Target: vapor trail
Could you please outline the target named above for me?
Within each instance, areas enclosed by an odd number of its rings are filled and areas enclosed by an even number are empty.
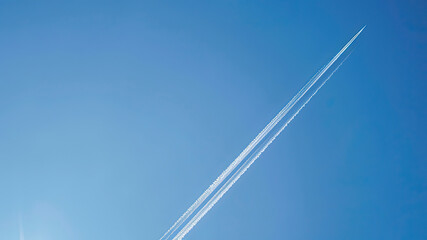
[[[169,239],[172,234],[181,226],[196,209],[200,207],[200,206],[210,195],[229,175],[256,146],[259,142],[263,140],[266,135],[272,130],[283,117],[292,107],[298,99],[299,96],[305,93],[307,89],[309,84],[307,84],[275,117],[256,137],[242,152],[221,174],[205,191],[186,211],[173,225],[161,238],[160,240],[165,240]],[[310,83],[314,81],[316,76],[322,71],[322,69],[311,79]]]
[[[342,63],[338,66],[329,74],[325,74],[337,60],[355,40],[365,27],[363,27],[341,50],[330,62],[317,73],[310,80],[291,100],[275,117],[257,136],[229,166],[190,207],[161,238],[161,240],[169,239],[173,233],[177,231],[181,226],[203,203],[204,204],[185,226],[179,231],[173,239],[175,240],[182,239],[201,219],[246,171],[251,165],[274,140],[293,119],[299,112],[310,100],[339,67]],[[215,190],[233,171],[238,165],[242,165],[238,169],[214,195],[214,196],[205,203],[205,201]],[[287,117],[281,127],[269,134],[285,116]],[[313,87],[323,75],[328,75],[325,79],[321,81],[317,87]],[[313,91],[306,99],[301,101],[308,91]],[[294,106],[300,104],[297,110],[289,115],[287,115],[290,111],[294,111]],[[249,158],[241,163],[249,154]]]
[[[332,73],[316,90],[308,99],[292,116],[280,129],[280,130],[273,135],[273,137],[268,140],[266,144],[262,146],[258,152],[252,157],[246,160],[243,164],[231,177],[216,193],[206,204],[189,222],[177,235],[174,239],[182,239],[201,219],[205,215],[222,197],[247,170],[255,161],[265,150],[287,126],[308,102],[326,82],[332,75],[342,64],[345,60],[340,64],[338,65]]]
[[[272,130],[283,117],[292,107],[297,100],[300,95],[304,94],[309,86],[308,83],[275,117],[257,136],[243,151],[221,174],[208,188],[186,211],[173,225],[162,237],[160,240],[167,240],[188,218],[210,195],[229,175],[256,146],[259,142],[263,140],[266,135]],[[316,76],[321,72],[323,68],[311,79],[310,83],[314,81]]]
[[[221,174],[205,191],[186,211],[173,225],[161,238],[160,240],[167,240],[188,218],[210,195],[229,175],[242,161],[254,148],[259,142],[263,140],[266,135],[271,131],[283,117],[291,109],[294,104],[298,99],[298,97],[305,93],[310,84],[306,84],[301,90],[275,117],[256,137],[242,152]],[[315,77],[319,75],[323,69],[323,67],[310,81],[311,84],[315,79]]]

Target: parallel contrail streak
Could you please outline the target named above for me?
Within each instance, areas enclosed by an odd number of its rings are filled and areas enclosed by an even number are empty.
[[[186,211],[174,224],[162,237],[160,240],[167,240],[188,218],[210,195],[229,175],[253,149],[259,142],[263,140],[266,135],[272,130],[283,117],[294,105],[301,95],[305,93],[307,88],[309,88],[309,83],[298,92],[298,93],[275,117],[257,136],[244,150],[221,174],[209,187]],[[322,68],[310,81],[311,84],[314,81],[316,76],[319,75],[322,70]]]
[[[188,218],[209,196],[229,175],[241,162],[248,154],[258,143],[264,139],[264,138],[293,106],[300,96],[304,94],[311,84],[307,84],[298,93],[275,117],[257,136],[244,150],[221,174],[209,187],[187,210],[174,224],[162,237],[160,240],[167,240]],[[312,83],[315,79],[316,76],[320,74],[323,68],[308,82]]]
[[[270,138],[266,144],[262,146],[260,150],[252,157],[246,160],[243,164],[232,176],[216,193],[206,204],[190,221],[178,234],[174,239],[182,239],[201,219],[221,198],[247,170],[255,161],[265,150],[287,126],[308,102],[326,82],[332,75],[340,66],[341,66],[342,62],[332,73],[325,82],[323,82],[309,98],[285,124],[279,131]]]
[[[257,136],[232,163],[227,168],[191,206],[163,236],[160,240],[166,240],[170,238],[172,234],[178,230],[181,226],[204,202],[215,190],[249,154],[251,154],[238,169],[214,195],[191,219],[177,234],[173,239],[175,240],[182,239],[200,220],[219,200],[262,153],[274,140],[292,120],[299,112],[310,100],[329,78],[338,69],[338,65],[334,70],[308,98],[275,134],[264,141],[265,137],[270,133],[289,111],[296,105],[313,86],[337,60],[342,54],[347,49],[363,30],[366,27],[363,27],[341,50],[336,56],[311,79],[274,118]],[[259,145],[260,141],[263,144]]]

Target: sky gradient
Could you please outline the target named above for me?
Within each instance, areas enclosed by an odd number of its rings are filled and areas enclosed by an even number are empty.
[[[20,227],[26,240],[79,240],[158,239],[292,97],[362,26],[367,25],[351,56],[262,156],[189,234],[187,239],[427,239],[427,209],[426,94],[427,32],[426,3],[419,1],[330,1],[297,3],[242,1],[206,3],[195,1],[153,3],[136,1],[5,1],[0,2],[0,188],[0,239],[20,239]]]

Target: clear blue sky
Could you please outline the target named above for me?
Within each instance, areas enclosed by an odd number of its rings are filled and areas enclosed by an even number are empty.
[[[352,55],[274,143],[189,235],[188,239],[427,239],[426,69],[427,23],[425,1],[309,1],[302,3],[242,1],[216,1],[212,3],[189,1],[155,3],[135,1],[22,1],[2,0],[0,8],[0,239],[18,240],[21,223],[26,240],[81,240],[158,239],[303,85],[321,67],[363,26],[367,25]]]

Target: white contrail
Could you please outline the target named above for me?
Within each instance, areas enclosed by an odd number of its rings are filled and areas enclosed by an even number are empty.
[[[314,95],[323,85],[336,70],[339,66],[321,84],[286,122],[272,137],[267,138],[268,141],[262,142],[270,132],[283,118],[304,96],[335,62],[357,37],[362,32],[365,27],[363,27],[343,48],[339,53],[308,82],[292,99],[275,117],[258,135],[245,149],[213,183],[209,187],[162,237],[161,240],[166,240],[188,219],[215,190],[249,154],[251,154],[247,160],[240,167],[214,195],[178,233],[173,239],[182,239],[200,220],[231,187],[250,166],[280,133]],[[259,146],[257,145],[261,142],[263,143]]]
[[[341,65],[345,60],[332,72],[332,73],[315,91],[299,109],[292,116],[273,137],[268,140],[254,156],[246,160],[243,164],[232,176],[218,191],[194,217],[184,227],[177,235],[174,239],[182,239],[201,219],[205,215],[222,197],[233,185],[247,170],[254,162],[264,151],[276,138],[286,127],[294,118],[300,111],[311,99]]]
[[[210,195],[227,177],[241,162],[248,154],[271,130],[277,123],[277,119],[281,113],[279,113],[258,135],[244,150],[221,174],[209,187],[187,210],[162,237],[160,240],[164,240],[169,239],[170,235],[174,233],[197,208],[207,199]]]
[[[210,195],[229,175],[253,149],[259,142],[263,140],[266,135],[272,130],[283,117],[292,107],[298,99],[299,96],[304,94],[309,87],[309,83],[301,89],[301,90],[275,117],[257,136],[244,150],[221,174],[209,187],[186,211],[174,224],[161,238],[160,240],[167,240],[188,218]],[[319,75],[323,69],[323,67],[310,81],[311,84],[315,79],[315,77]]]
[[[221,174],[209,187],[186,211],[173,225],[161,238],[160,240],[167,240],[188,218],[210,195],[229,175],[241,162],[254,148],[277,124],[288,112],[294,105],[296,101],[298,101],[299,97],[304,94],[311,85],[316,78],[321,72],[323,68],[310,80],[309,84],[306,84],[298,93],[275,117],[256,137],[242,152]]]
[[[188,218],[210,195],[229,175],[241,162],[254,148],[259,142],[263,140],[266,135],[271,131],[289,110],[293,107],[299,96],[303,95],[309,87],[309,83],[301,89],[301,90],[275,117],[257,136],[243,151],[221,174],[209,187],[186,211],[174,224],[161,238],[160,240],[167,240]],[[317,76],[321,73],[322,69],[310,80],[310,84],[314,81],[316,76]]]

